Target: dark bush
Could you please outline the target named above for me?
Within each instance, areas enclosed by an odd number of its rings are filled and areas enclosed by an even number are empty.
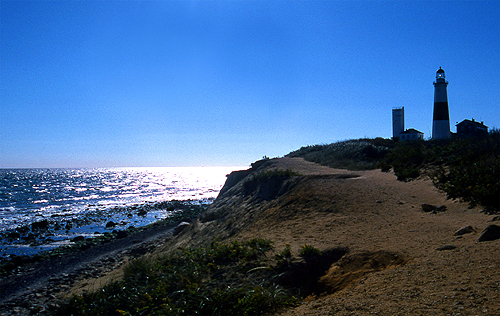
[[[133,262],[125,269],[123,280],[107,285],[97,292],[74,296],[52,314],[57,315],[262,315],[294,302],[295,298],[273,281],[275,271],[264,263],[265,255],[271,248],[271,242],[263,239],[254,239],[247,242],[232,242],[228,244],[215,242],[209,247],[179,249],[166,257],[155,260],[139,259]]]
[[[468,202],[473,206],[482,205],[492,212],[498,211],[500,202],[500,160],[499,156],[500,146],[500,134],[498,130],[492,130],[489,134],[478,137],[474,137],[414,142],[400,142],[380,161],[379,166],[384,172],[392,168],[399,180],[408,181],[417,178],[423,171],[431,177],[435,186],[447,193],[448,198],[454,199],[458,198]]]
[[[457,140],[443,148],[436,148],[442,152],[437,153],[443,163],[442,165],[436,167],[430,174],[433,181],[436,186],[446,192],[448,197],[454,199],[459,198],[470,203],[472,206],[481,205],[485,207],[491,212],[497,212],[500,208],[500,134],[498,130],[493,130],[486,136],[461,139]]]
[[[412,180],[420,176],[420,170],[426,161],[428,155],[428,151],[423,141],[408,141],[404,142],[399,142],[384,158],[379,164],[379,166],[382,170],[387,171],[392,167],[399,181],[407,181]]]

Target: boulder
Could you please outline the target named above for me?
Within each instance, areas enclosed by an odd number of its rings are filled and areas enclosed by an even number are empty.
[[[435,206],[429,204],[425,204],[425,203],[421,205],[423,211],[426,212],[431,212],[435,210]]]
[[[474,229],[471,225],[463,227],[456,231],[454,235],[456,236],[460,236],[466,234],[474,232]]]
[[[17,226],[16,231],[22,234],[25,234],[29,232],[30,230],[30,228],[28,226],[24,225],[25,226],[18,227]]]
[[[186,228],[191,225],[190,223],[186,222],[180,222],[174,229],[173,234],[174,236],[179,234],[181,232]]]
[[[31,226],[32,226],[32,230],[46,230],[48,228],[49,224],[48,220],[43,220],[41,221],[32,223]]]
[[[118,224],[112,221],[110,221],[106,223],[105,227],[108,228],[112,228],[116,226]]]
[[[70,240],[73,242],[77,242],[82,241],[86,238],[83,236],[77,236],[72,239]]]
[[[31,262],[30,257],[26,255],[23,255],[19,256],[13,256],[11,257],[11,261],[14,265],[18,266],[26,264]]]
[[[19,239],[21,237],[20,233],[16,232],[12,232],[8,234],[7,237],[10,238],[15,239]]]
[[[488,225],[483,231],[478,238],[478,241],[481,242],[486,241],[490,241],[500,239],[500,226],[496,225]]]
[[[448,250],[452,250],[458,248],[454,245],[451,245],[447,244],[449,245],[444,245],[437,248],[436,250],[439,251]]]
[[[26,236],[25,236],[21,238],[27,241],[31,241],[36,239],[36,236],[32,233],[31,233]]]

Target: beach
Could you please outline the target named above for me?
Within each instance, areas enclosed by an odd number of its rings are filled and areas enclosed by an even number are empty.
[[[49,307],[54,307],[61,298],[65,297],[65,293],[77,284],[87,286],[92,289],[96,289],[104,283],[93,282],[89,280],[105,276],[117,270],[129,261],[135,258],[151,252],[172,236],[173,229],[178,223],[167,223],[159,222],[148,226],[142,231],[102,244],[93,246],[84,250],[76,251],[41,261],[23,263],[17,273],[0,280],[0,315],[21,314],[45,314]]]

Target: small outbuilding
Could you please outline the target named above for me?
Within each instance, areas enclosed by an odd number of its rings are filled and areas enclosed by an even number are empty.
[[[457,130],[457,134],[459,137],[463,137],[474,136],[484,135],[488,133],[488,127],[483,123],[485,122],[478,122],[473,119],[471,120],[466,119],[461,122],[457,124],[456,123]]]
[[[404,131],[399,134],[399,140],[423,140],[425,134],[415,129],[411,128]]]

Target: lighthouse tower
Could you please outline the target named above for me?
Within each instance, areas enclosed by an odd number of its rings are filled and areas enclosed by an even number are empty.
[[[445,74],[444,70],[440,67],[436,73],[436,81],[433,83],[435,88],[434,95],[434,107],[433,118],[432,139],[436,139],[449,138],[451,135],[450,128],[449,113],[447,97],[447,87],[446,89],[448,83],[445,79]]]

